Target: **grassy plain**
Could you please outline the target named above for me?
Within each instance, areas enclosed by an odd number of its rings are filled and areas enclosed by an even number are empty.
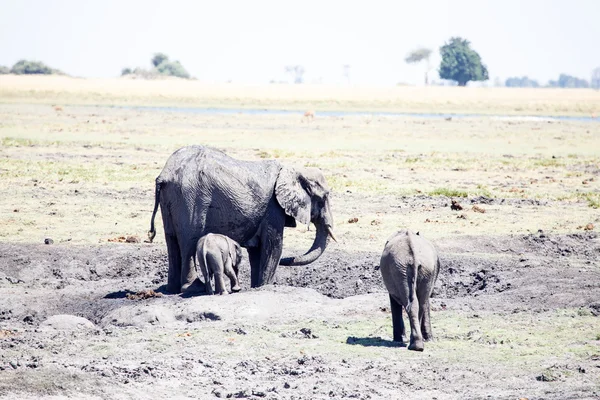
[[[206,144],[226,150],[231,156],[249,159],[275,158],[293,166],[316,166],[323,170],[333,191],[336,223],[342,247],[378,250],[390,231],[406,225],[434,237],[458,234],[501,234],[532,231],[572,232],[589,223],[598,223],[600,150],[600,123],[489,117],[450,120],[368,115],[336,117],[319,116],[319,100],[326,95],[340,99],[341,107],[378,109],[377,90],[340,88],[332,94],[323,88],[276,85],[250,88],[228,85],[201,90],[198,82],[179,81],[87,80],[59,77],[0,77],[1,190],[12,195],[1,197],[3,231],[0,236],[11,241],[39,241],[49,235],[61,240],[95,243],[120,234],[144,235],[153,203],[153,183],[169,154],[186,144]],[[429,112],[451,111],[437,108],[440,99],[455,97],[460,107],[470,107],[484,93],[495,102],[508,102],[514,93],[513,105],[548,95],[552,110],[563,101],[571,107],[580,103],[593,108],[596,91],[525,90],[401,87],[388,89],[388,96],[404,96],[411,105],[396,111],[417,110],[423,101]],[[302,113],[285,115],[205,114],[138,107],[114,107],[122,98],[150,105],[161,104],[166,95],[169,104],[188,105],[183,99],[215,102],[206,105],[236,107],[288,106],[297,94],[317,114],[314,122],[303,119]],[[465,197],[485,196],[508,201],[485,206],[486,214],[472,212],[466,203],[464,219],[443,206],[453,197],[469,204]],[[288,233],[301,247],[310,242],[310,235],[297,229]],[[505,112],[509,109],[490,107],[486,112]],[[357,217],[359,222],[350,225],[347,220]]]
[[[600,91],[581,89],[529,89],[495,88],[420,87],[405,86],[387,87],[360,87],[348,86],[271,84],[267,85],[215,84],[175,79],[148,80],[122,79],[80,79],[58,76],[22,76],[2,75],[0,79],[0,102],[7,103],[87,105],[134,105],[188,107],[258,108],[308,110],[337,110],[480,114],[499,115],[557,115],[600,116]]]

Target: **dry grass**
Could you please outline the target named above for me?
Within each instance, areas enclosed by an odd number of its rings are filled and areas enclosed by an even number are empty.
[[[405,225],[433,237],[461,234],[503,234],[532,231],[570,232],[589,223],[596,223],[600,179],[594,179],[600,166],[598,124],[593,122],[556,122],[505,120],[482,118],[449,121],[391,117],[377,117],[367,122],[363,117],[318,117],[310,124],[302,123],[302,115],[209,115],[104,107],[64,106],[61,112],[48,105],[0,105],[0,190],[13,195],[0,197],[0,222],[5,227],[0,234],[1,240],[41,242],[47,235],[59,241],[98,243],[116,236],[136,235],[144,239],[153,203],[153,182],[170,154],[180,146],[201,143],[223,149],[235,157],[258,160],[272,158],[292,166],[316,166],[323,170],[334,193],[333,203],[340,246],[348,249],[379,250],[389,233]],[[523,202],[488,205],[484,214],[467,211],[465,219],[449,209],[450,197],[463,195],[510,199]],[[308,248],[313,233],[300,229],[286,231],[286,244]],[[357,217],[359,222],[348,225],[347,220]]]
[[[86,104],[117,105],[156,105],[182,107],[272,108],[279,109],[315,110],[317,116],[322,110],[351,110],[374,111],[452,113],[461,112],[500,115],[573,115],[590,116],[600,114],[600,92],[586,89],[522,89],[498,88],[418,87],[403,86],[391,87],[361,87],[318,85],[276,85],[207,84],[197,81],[173,79],[145,81],[121,78],[105,79],[81,79],[57,76],[24,76],[2,75],[0,79],[0,101],[6,103],[37,103],[63,105]]]

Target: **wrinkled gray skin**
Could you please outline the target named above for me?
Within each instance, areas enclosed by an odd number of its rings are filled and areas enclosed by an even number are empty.
[[[211,295],[215,293],[222,295],[229,294],[225,285],[224,274],[229,278],[232,292],[239,292],[241,289],[238,282],[239,265],[242,259],[242,252],[239,244],[226,236],[215,234],[207,234],[198,240],[196,252],[196,257],[205,282],[206,293]],[[212,288],[211,279],[214,274],[215,288],[214,293]]]
[[[198,239],[208,233],[214,233],[226,235],[247,249],[251,268],[251,287],[258,287],[272,282],[278,265],[305,265],[317,259],[327,247],[329,236],[333,237],[333,221],[329,200],[329,190],[321,171],[313,168],[297,170],[283,166],[274,160],[264,161],[243,161],[234,159],[215,149],[202,146],[188,146],[178,150],[170,156],[156,181],[155,202],[149,234],[150,242],[155,237],[154,219],[160,203],[167,248],[169,268],[167,288],[170,293],[201,291],[201,283],[194,268],[190,265]],[[296,227],[296,221],[307,226],[311,221],[316,227],[316,235],[311,249],[304,255],[280,260],[282,250],[284,227]]]
[[[390,298],[393,326],[393,340],[404,343],[406,339],[405,327],[402,315],[402,306],[406,309],[409,318],[411,330],[409,350],[423,351],[425,342],[433,339],[430,320],[430,298],[436,280],[439,273],[440,265],[436,249],[430,242],[419,235],[407,230],[402,230],[391,236],[386,243],[380,262],[380,268],[384,283],[389,293]]]

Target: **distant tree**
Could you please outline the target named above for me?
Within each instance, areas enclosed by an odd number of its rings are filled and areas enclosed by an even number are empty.
[[[351,66],[347,64],[345,65],[343,65],[343,74],[346,79],[346,82],[349,83],[350,83],[350,72]]]
[[[147,79],[155,79],[161,76],[173,76],[188,79],[192,79],[190,75],[179,61],[169,61],[169,57],[163,53],[155,53],[151,59],[151,61],[153,68],[149,70],[141,67],[137,67],[131,71],[131,68],[123,68],[120,75],[123,76],[131,74],[137,77]]]
[[[8,67],[4,66],[0,66],[0,75],[4,74],[8,74],[10,73],[10,69]]]
[[[520,78],[518,77],[512,77],[508,78],[505,82],[505,86],[508,87],[531,87],[536,88],[540,86],[538,82],[535,80],[530,79],[526,76],[524,76]]]
[[[432,50],[427,48],[421,47],[410,52],[405,58],[405,62],[409,64],[417,64],[422,61],[426,61],[425,81],[425,85],[428,85],[428,74],[430,70],[430,57]]]
[[[174,76],[189,79],[190,75],[181,64],[179,61],[164,61],[159,64],[156,68],[159,74],[163,75]]]
[[[291,65],[285,67],[285,72],[291,75],[295,84],[300,84],[304,82],[304,75],[305,71],[303,66],[299,65]]]
[[[155,53],[152,58],[151,61],[154,67],[157,67],[164,62],[168,61],[169,57],[166,54],[162,53]]]
[[[440,78],[456,81],[459,86],[466,86],[467,82],[472,81],[484,81],[489,79],[487,68],[482,63],[480,55],[470,47],[470,42],[459,37],[452,37],[449,42],[440,47],[440,53],[442,57],[442,61],[439,70]]]
[[[34,61],[21,60],[15,63],[10,72],[14,74],[51,74],[59,72],[54,70],[43,63],[42,62]]]
[[[600,67],[598,67],[592,71],[592,75],[590,83],[590,86],[595,89],[600,89]]]
[[[549,87],[570,88],[589,88],[590,84],[584,79],[579,78],[565,74],[560,74],[558,81],[551,80],[548,84]]]

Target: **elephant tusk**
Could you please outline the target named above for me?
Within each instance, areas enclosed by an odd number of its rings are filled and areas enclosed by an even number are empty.
[[[335,237],[331,228],[332,227],[327,226],[327,231],[329,236],[337,243],[337,239]]]

